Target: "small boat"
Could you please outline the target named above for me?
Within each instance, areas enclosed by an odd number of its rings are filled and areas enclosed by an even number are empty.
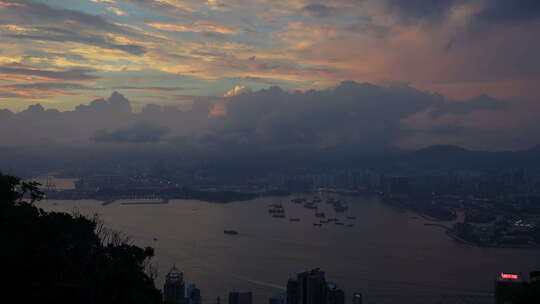
[[[303,203],[307,200],[303,198],[297,198],[295,199],[291,199],[291,202],[296,203]]]
[[[158,239],[154,237],[153,240],[155,241],[159,240]]]
[[[334,208],[335,212],[339,212],[341,213],[346,211],[347,209],[347,207],[345,206],[340,205],[336,205]]]
[[[317,209],[317,206],[313,203],[308,202],[304,204],[304,207],[308,209]]]
[[[224,230],[224,234],[233,235],[237,235],[238,233],[237,231],[233,230]]]
[[[321,227],[323,225],[319,223],[313,223],[314,227],[315,226]]]

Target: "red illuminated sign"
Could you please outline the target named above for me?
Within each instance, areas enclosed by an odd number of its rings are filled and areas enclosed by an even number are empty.
[[[519,275],[517,274],[511,274],[505,273],[501,273],[500,276],[503,279],[511,279],[515,280],[519,279]]]

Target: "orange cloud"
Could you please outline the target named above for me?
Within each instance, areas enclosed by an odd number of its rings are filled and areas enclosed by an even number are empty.
[[[224,101],[218,101],[212,108],[208,116],[210,118],[212,118],[222,116],[227,114],[228,113],[228,109],[227,106]]]
[[[23,3],[14,2],[4,1],[0,1],[0,7],[27,7],[27,5]]]
[[[124,11],[119,9],[115,7],[107,7],[107,11],[108,10],[119,16],[124,16],[127,14]]]
[[[224,96],[225,97],[231,97],[239,95],[250,92],[252,91],[248,88],[243,86],[235,86],[235,87],[227,92]]]
[[[189,32],[214,32],[224,34],[235,34],[238,32],[233,29],[224,26],[207,24],[196,24],[192,26],[187,26],[175,24],[165,23],[145,23],[147,25],[160,30],[172,31]]]

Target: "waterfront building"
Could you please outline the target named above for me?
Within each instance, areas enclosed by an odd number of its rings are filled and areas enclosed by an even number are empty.
[[[540,282],[540,271],[534,271],[530,273],[530,281],[533,282]]]
[[[229,294],[228,300],[228,304],[252,304],[252,292],[231,291]]]
[[[168,303],[183,304],[185,303],[185,285],[183,277],[183,273],[178,270],[174,265],[171,270],[167,273],[165,282],[163,290],[163,298],[164,302]]]
[[[495,284],[495,304],[502,304],[511,303],[512,298],[515,294],[516,290],[524,284],[521,274],[515,273],[508,273],[502,272],[496,277]]]
[[[362,304],[363,302],[363,298],[361,293],[357,292],[358,293],[354,293],[352,299],[352,304]]]

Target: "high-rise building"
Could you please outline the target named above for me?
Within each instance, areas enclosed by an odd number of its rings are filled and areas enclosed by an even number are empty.
[[[326,304],[344,304],[345,302],[345,295],[343,290],[338,288],[337,287],[336,285],[332,284],[328,284],[327,289]]]
[[[228,304],[252,304],[252,292],[247,292],[231,291],[229,294],[228,300]]]
[[[308,271],[304,270],[298,271],[296,279],[289,279],[287,283],[286,302],[288,304],[345,304],[345,294],[343,290],[338,288],[335,284],[327,284],[325,277],[325,273],[318,268]]]
[[[164,285],[163,294],[164,302],[170,303],[183,304],[185,303],[185,284],[183,278],[183,273],[178,270],[174,265],[166,276],[166,280]]]
[[[287,283],[287,288],[286,293],[287,291],[287,304],[298,304],[298,281],[293,279],[289,279]]]
[[[308,271],[303,271],[299,272],[297,276],[298,286],[298,304],[325,304],[326,299],[326,295],[327,285],[325,279],[325,273],[318,268]]]
[[[276,292],[278,293],[274,293],[269,299],[269,304],[287,304],[287,294],[282,292]]]
[[[352,299],[352,304],[361,304],[363,303],[363,299],[362,294],[357,292],[358,293],[354,293]]]
[[[201,296],[200,289],[196,287],[196,285],[192,283],[187,286],[187,291],[186,295],[188,304],[200,304],[201,302]]]
[[[495,284],[495,304],[501,304],[510,303],[517,289],[524,284],[521,274],[513,273],[506,273],[502,272],[496,277]]]

